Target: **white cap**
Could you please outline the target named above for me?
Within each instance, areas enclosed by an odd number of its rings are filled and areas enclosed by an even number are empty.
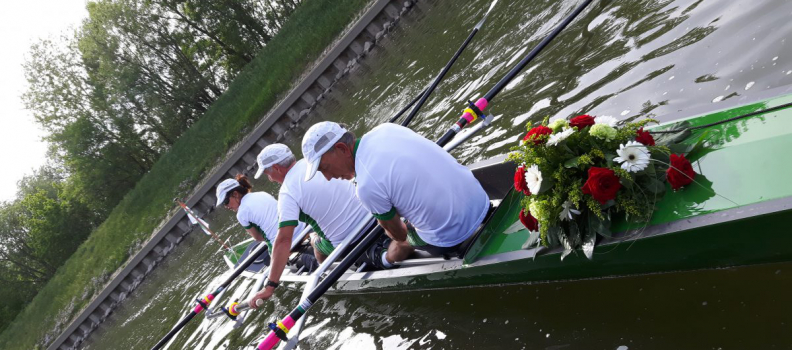
[[[316,174],[322,155],[328,151],[344,134],[347,130],[342,127],[337,123],[328,121],[315,124],[308,129],[302,140],[302,150],[304,158],[308,163],[308,167],[305,176],[305,181],[310,180]]]
[[[286,145],[277,143],[279,144],[272,144],[267,146],[258,154],[257,159],[258,169],[254,176],[256,180],[262,175],[265,170],[273,165],[294,156],[291,151]]]
[[[227,179],[218,184],[216,190],[216,194],[217,200],[216,207],[219,207],[224,201],[226,197],[228,192],[233,189],[240,186],[239,182],[234,179]]]

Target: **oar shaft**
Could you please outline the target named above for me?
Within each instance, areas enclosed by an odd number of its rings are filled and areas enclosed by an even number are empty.
[[[156,350],[161,348],[163,346],[182,328],[194,317],[198,314],[193,311],[185,317],[167,334],[151,349]]]
[[[411,121],[415,116],[428,98],[442,80],[446,74],[471,41],[478,31],[480,26],[476,26],[470,33],[466,39],[433,82],[427,90],[422,94],[420,99],[409,114],[401,124],[403,126],[408,126]]]
[[[204,297],[203,301],[204,305],[198,303],[192,312],[175,326],[172,329],[169,333],[152,348],[152,350],[158,349],[183,328],[192,318],[205,309],[205,305],[209,305],[217,294],[223,291],[229,284],[233,282],[235,278],[242,274],[246,268],[253,264],[260,255],[267,249],[267,245],[262,243],[252,252],[248,256],[233,272],[230,276],[225,279],[213,292]]]
[[[463,128],[477,119],[484,116],[471,111],[476,108],[483,112],[487,106],[503,88],[515,78],[526,65],[530,62],[565,28],[594,0],[586,0],[568,15],[565,19],[516,65],[482,98],[465,111],[459,119],[437,142],[439,145],[444,146]]]
[[[530,52],[500,81],[483,97],[489,102],[492,102],[492,100],[510,81],[514,79],[525,66],[531,61],[564,29],[594,0],[584,0],[571,14],[566,17],[562,23],[558,26],[547,36]]]
[[[415,104],[422,96],[426,93],[427,89],[425,89],[417,96],[406,106],[388,121],[389,123],[393,123]]]
[[[279,322],[273,330],[257,348],[260,350],[268,350],[273,349],[280,339],[278,333],[285,337],[286,332],[292,328],[295,324],[314,304],[352,265],[381,235],[384,231],[381,226],[377,226],[367,234],[359,244],[355,246],[343,260],[329,274],[324,280],[322,280],[310,294],[300,302],[299,306],[293,310],[288,316]]]

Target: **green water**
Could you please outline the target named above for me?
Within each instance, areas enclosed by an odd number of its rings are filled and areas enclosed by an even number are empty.
[[[792,304],[787,296],[792,284],[792,263],[784,264],[539,285],[521,285],[414,292],[335,296],[320,300],[308,315],[305,349],[792,349]],[[792,35],[792,2],[780,0],[728,1],[607,1],[597,0],[541,55],[490,104],[489,112],[497,118],[490,129],[454,152],[466,164],[505,153],[524,132],[525,122],[549,116],[568,116],[583,112],[625,118],[662,115],[709,105],[715,110],[723,100],[743,98],[792,83],[792,48],[784,40]],[[324,119],[344,121],[360,134],[390,118],[428,84],[454,52],[489,5],[488,1],[423,0],[396,28],[381,48],[376,48],[349,79],[338,84],[305,126]],[[410,126],[431,139],[439,137],[460,113],[466,100],[479,98],[548,32],[580,1],[501,0],[476,38]],[[224,265],[213,240],[195,231],[89,339],[85,349],[149,349],[194,305],[193,299],[211,290],[223,279]],[[199,317],[177,335],[168,349],[238,349],[257,342],[266,330],[266,323],[286,314],[297,303],[300,290],[279,290],[274,301],[250,317],[242,329],[233,330],[228,322]],[[229,211],[219,210],[207,218],[223,237],[246,238]],[[234,296],[247,295],[251,281],[240,280],[231,285]],[[276,193],[276,186],[258,181],[255,189]],[[300,137],[287,141],[296,152]]]

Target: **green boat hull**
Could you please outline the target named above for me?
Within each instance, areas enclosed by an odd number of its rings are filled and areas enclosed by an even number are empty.
[[[697,183],[677,192],[668,190],[650,224],[638,228],[616,220],[613,230],[619,234],[599,240],[592,260],[587,259],[581,252],[570,254],[562,262],[560,248],[546,250],[521,248],[530,235],[518,222],[520,195],[510,191],[513,165],[497,164],[473,170],[493,199],[501,199],[501,204],[463,261],[458,259],[428,265],[365,273],[347,273],[334,287],[333,292],[397,291],[512,283],[538,283],[659,273],[792,261],[792,234],[788,228],[792,218],[792,164],[784,153],[792,149],[792,107],[778,110],[698,130],[687,140],[694,141],[704,136],[708,141],[706,150],[693,159]],[[676,119],[660,126],[668,129],[683,120],[694,126],[703,125],[792,102],[792,95],[788,94],[711,113]]]

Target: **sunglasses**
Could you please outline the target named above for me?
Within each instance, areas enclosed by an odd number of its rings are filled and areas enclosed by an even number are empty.
[[[222,206],[228,206],[231,196],[229,195],[231,194],[227,194],[225,199],[224,200],[222,204],[224,205]]]

